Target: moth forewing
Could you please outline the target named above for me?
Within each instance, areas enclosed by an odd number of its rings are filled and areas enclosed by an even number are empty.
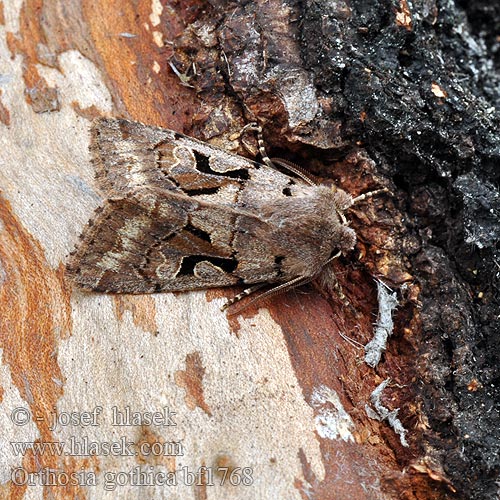
[[[78,286],[91,290],[120,293],[147,293],[165,291],[181,291],[242,284],[269,283],[282,284],[303,282],[318,275],[337,250],[345,252],[354,246],[356,233],[345,225],[343,213],[353,201],[347,193],[287,175],[268,165],[263,165],[169,130],[119,119],[99,119],[93,123],[91,150],[98,186],[108,198],[81,235],[81,241],[68,263],[68,272]]]

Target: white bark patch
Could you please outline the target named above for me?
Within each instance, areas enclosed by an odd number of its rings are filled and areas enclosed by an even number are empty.
[[[2,410],[0,413],[0,484],[6,484],[11,478],[12,470],[18,467],[22,467],[23,455],[16,451],[12,443],[21,442],[31,442],[40,438],[38,430],[30,412],[28,401],[22,398],[17,387],[12,382],[10,367],[4,363],[0,368],[0,385],[3,389],[2,406]],[[3,356],[3,350],[0,348],[0,356]]]
[[[71,103],[76,101],[82,109],[92,105],[105,113],[111,109],[111,96],[100,79],[99,69],[75,50],[59,54],[58,61],[62,71],[37,65],[40,74],[50,86],[57,87],[61,103],[61,110],[56,113],[35,113],[25,100],[25,87],[22,76],[22,57],[12,60],[0,32],[0,74],[8,75],[3,86],[2,102],[11,112],[11,123],[9,127],[0,124],[0,183],[3,192],[26,231],[43,246],[46,259],[51,266],[57,267],[73,247],[77,236],[99,202],[99,196],[93,189],[94,171],[89,167],[88,136],[89,121],[77,115]]]
[[[318,411],[315,420],[316,430],[321,437],[333,440],[341,439],[346,442],[350,441],[354,442],[354,438],[351,431],[354,429],[354,424],[348,413],[344,409],[340,400],[336,392],[332,389],[323,385],[314,390],[311,400],[311,404]]]
[[[309,74],[302,70],[297,68],[291,69],[278,66],[270,72],[267,79],[280,81],[280,86],[279,93],[287,110],[289,123],[292,129],[302,124],[311,122],[316,116],[319,110],[319,105],[317,99],[316,90]]]
[[[57,87],[60,97],[62,103],[67,105],[76,101],[81,108],[86,108],[94,105],[105,113],[110,113],[113,108],[112,98],[110,93],[105,84],[102,80],[99,68],[86,58],[77,50],[69,50],[58,55],[57,61],[62,71],[39,64],[37,68],[41,75],[45,78],[49,85]]]
[[[164,46],[163,38],[163,34],[161,32],[157,31],[153,31],[152,34],[153,39],[156,45],[161,48],[162,47]]]
[[[270,335],[271,328],[280,331],[266,310],[249,319],[240,319],[239,337],[230,332],[226,319],[219,311],[223,299],[206,302],[203,291],[179,295],[159,294],[154,297],[158,335],[146,335],[135,325],[131,313],[126,311],[120,321],[114,319],[113,298],[104,295],[84,296],[74,303],[73,334],[59,344],[58,358],[65,381],[64,395],[57,402],[58,411],[91,411],[99,404],[103,409],[98,425],[85,427],[59,426],[54,436],[57,441],[68,441],[73,436],[80,440],[84,436],[96,443],[116,441],[123,435],[127,441],[136,441],[141,431],[140,426],[114,427],[112,423],[112,407],[129,408],[134,411],[160,411],[167,406],[174,413],[175,426],[152,426],[152,430],[159,439],[182,442],[184,456],[175,457],[175,467],[197,470],[202,462],[214,468],[220,455],[228,456],[235,466],[251,468],[252,485],[232,487],[231,494],[239,500],[274,498],[301,500],[301,494],[294,484],[297,479],[305,480],[298,455],[302,448],[315,476],[322,482],[325,474],[319,441],[312,425],[314,411],[305,401],[282,335]],[[97,488],[91,488],[94,499],[112,500],[118,497],[134,500],[144,498],[142,489],[127,484],[112,491],[103,491],[103,474],[109,471],[129,471],[138,465],[135,457],[103,455],[96,456],[99,468]],[[202,382],[204,398],[212,413],[211,417],[199,407],[191,408],[186,405],[186,389],[175,384],[175,373],[186,369],[186,356],[198,351],[205,371]],[[188,490],[179,475],[179,484],[168,488],[168,497],[194,500],[192,489]],[[208,488],[209,498],[225,498],[228,488],[217,480]],[[160,485],[148,488],[148,498],[164,498],[166,489]]]

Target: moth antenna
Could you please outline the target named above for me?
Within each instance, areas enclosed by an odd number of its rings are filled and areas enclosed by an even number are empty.
[[[233,315],[242,311],[248,307],[256,302],[274,295],[282,293],[286,291],[310,282],[313,279],[310,277],[306,277],[300,276],[285,283],[283,283],[259,295],[248,302],[241,307],[231,312],[230,314]],[[263,286],[266,284],[260,284]],[[227,306],[231,304],[226,304]],[[234,298],[233,301],[234,304]]]
[[[257,138],[259,151],[263,163],[269,167],[277,170],[276,164],[277,164],[285,168],[303,180],[308,184],[313,186],[318,185],[318,182],[303,169],[303,168],[296,164],[287,160],[276,158],[270,159],[266,151],[265,146],[262,127],[257,122],[253,122],[248,124],[242,129],[241,134],[247,129],[257,132]]]
[[[379,189],[362,194],[354,198],[353,197],[352,203],[353,205],[359,202],[371,197],[379,194],[382,193],[390,192],[388,188],[384,187],[384,188]]]
[[[255,285],[244,290],[244,291],[232,298],[227,300],[227,302],[221,307],[221,311],[223,311],[235,303],[241,300],[245,297],[257,291],[264,286],[265,286],[265,283],[260,283]]]
[[[320,184],[312,175],[307,172],[303,168],[296,164],[287,160],[282,159],[278,158],[273,158],[270,160],[273,164],[277,164],[282,166],[302,179],[308,184],[314,186]]]

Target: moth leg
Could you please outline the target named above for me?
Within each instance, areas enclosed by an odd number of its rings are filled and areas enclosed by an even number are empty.
[[[241,134],[247,130],[255,131],[257,134],[257,139],[259,151],[262,158],[263,163],[267,165],[267,166],[271,168],[276,169],[276,167],[268,156],[265,148],[265,144],[263,138],[263,134],[262,127],[256,122],[251,122],[242,129]]]
[[[342,288],[336,277],[333,271],[329,277],[330,281],[331,279],[330,287],[333,291],[345,305],[349,305],[349,301],[343,292]],[[339,251],[329,258],[324,265],[323,268],[341,255],[341,251]]]
[[[344,293],[341,285],[331,265],[327,265],[334,259],[340,256],[342,252],[338,252],[333,256],[331,257],[323,267],[321,273],[318,275],[317,282],[321,290],[325,290],[328,294],[337,298],[341,301],[344,307],[353,311],[356,316],[358,313]]]
[[[339,251],[336,253],[327,260],[323,266],[323,267],[328,264],[332,262],[333,260],[337,258],[341,255],[341,251]]]
[[[299,276],[285,283],[283,283],[259,295],[248,302],[241,307],[235,310],[231,311],[231,314],[235,314],[242,311],[252,304],[265,298],[278,294],[282,293],[286,291],[305,284],[311,281],[313,277],[307,277]],[[259,289],[260,287],[266,285],[264,284],[254,285]],[[241,295],[244,294],[243,296],[247,295],[244,291]],[[251,287],[252,290],[255,287]],[[230,303],[234,303],[234,300]],[[227,306],[231,304],[226,304]]]
[[[227,302],[221,307],[221,311],[223,311],[235,303],[241,300],[245,297],[252,294],[260,289],[265,286],[265,283],[259,283],[244,290],[244,291],[232,298],[227,300]]]
[[[351,306],[349,299],[347,298],[343,292],[343,289],[336,276],[334,276],[332,285],[333,291],[337,296],[343,304],[343,305],[348,307]]]
[[[389,188],[383,188],[379,189],[362,194],[354,198],[353,197],[352,203],[353,205],[368,198],[372,197],[381,193],[389,192]]]
[[[254,298],[246,304],[244,306],[241,310],[247,307],[257,301],[286,291],[305,284],[311,281],[313,277],[304,277],[300,276],[285,283],[283,283],[265,292]],[[266,284],[264,283],[260,283],[246,289],[242,292],[226,302],[220,310],[225,311],[228,307],[259,290]],[[329,258],[325,265],[326,265],[341,255],[341,251],[339,251]],[[341,297],[345,298],[340,288],[340,285],[336,284],[339,286]]]

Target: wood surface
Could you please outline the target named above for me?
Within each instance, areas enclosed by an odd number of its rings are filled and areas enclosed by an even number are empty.
[[[0,336],[2,359],[0,371],[0,498],[127,499],[350,499],[446,498],[452,490],[438,463],[420,447],[419,437],[427,422],[414,396],[413,335],[418,331],[417,288],[398,256],[390,255],[390,238],[401,226],[377,226],[376,221],[385,213],[395,216],[395,202],[387,198],[372,201],[352,215],[361,240],[355,252],[338,262],[336,270],[350,304],[311,285],[274,297],[248,309],[240,316],[229,317],[219,308],[236,290],[133,296],[84,293],[74,289],[65,278],[65,263],[87,221],[101,202],[88,152],[90,122],[96,116],[118,116],[197,135],[210,112],[210,99],[183,82],[171,67],[174,40],[211,5],[194,2],[111,0],[7,0],[0,3]],[[408,283],[408,301],[398,312],[396,341],[389,345],[382,365],[374,370],[364,363],[364,350],[345,337],[365,345],[371,338],[378,310],[375,276]],[[52,443],[86,438],[91,442],[182,443],[183,456],[115,456],[99,451],[89,456],[14,451],[11,442]],[[373,390],[386,378],[393,379],[383,403],[391,410],[404,406],[401,416],[410,446],[405,448],[387,422],[370,419],[365,410]],[[210,469],[214,477],[203,475],[197,485],[189,485],[179,471],[177,486],[132,487],[130,474],[139,466],[157,472]],[[372,187],[365,177],[371,163],[353,156],[333,167],[333,177],[357,194]],[[175,425],[112,426],[113,407],[144,413],[170,411]],[[239,120],[218,134],[207,132],[203,138],[245,152],[230,136],[244,125],[243,113],[238,111]],[[250,485],[221,484],[224,466],[237,477],[239,468],[251,469]],[[70,476],[70,485],[43,485],[43,472],[59,470],[61,482]],[[110,491],[111,474],[120,472],[125,483]],[[96,425],[84,425],[85,417],[103,407]],[[29,410],[28,422],[16,423],[19,408]],[[16,469],[32,474],[33,484],[24,484],[23,473],[12,475]],[[85,485],[85,476],[94,473],[98,484]],[[245,109],[259,111],[257,103],[248,100]],[[52,428],[55,414],[66,424]],[[276,102],[266,101],[270,115]],[[76,421],[64,421],[72,413]]]

